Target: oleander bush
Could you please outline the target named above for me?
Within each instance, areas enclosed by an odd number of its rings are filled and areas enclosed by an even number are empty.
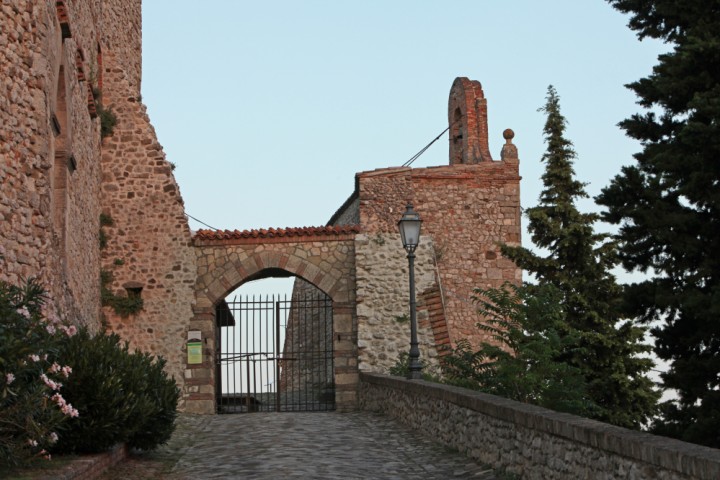
[[[74,374],[65,386],[64,393],[67,399],[83,413],[77,421],[66,425],[54,450],[62,452],[90,453],[104,451],[118,443],[127,442],[130,447],[149,450],[167,442],[174,428],[179,390],[173,378],[169,378],[163,369],[166,360],[138,351],[130,352],[127,342],[122,343],[116,334],[93,334],[82,328],[76,335],[63,345],[60,353],[67,363],[73,366]]]
[[[64,325],[53,313],[48,316],[43,314],[45,294],[38,282],[30,280],[20,287],[0,281],[0,470],[25,465],[39,458],[50,459],[49,451],[57,441],[62,428],[66,425],[71,425],[79,413],[64,397],[64,384],[71,377],[72,369],[60,363],[59,350],[61,343],[75,333],[75,327]]]

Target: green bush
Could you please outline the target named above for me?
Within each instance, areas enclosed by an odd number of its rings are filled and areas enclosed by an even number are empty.
[[[64,391],[65,397],[83,413],[79,419],[65,428],[54,450],[64,452],[98,452],[106,450],[119,442],[127,442],[129,446],[149,450],[167,442],[174,428],[179,391],[174,380],[163,371],[165,360],[144,353],[130,352],[127,343],[121,344],[118,335],[92,334],[83,329],[62,346],[61,356],[73,367],[75,373],[67,383]]]
[[[62,324],[53,315],[51,319],[44,318],[42,312],[44,293],[37,281],[31,280],[20,288],[0,281],[0,469],[24,465],[38,458],[50,458],[48,451],[57,440],[60,427],[71,417],[77,416],[78,412],[61,395],[62,384],[71,373],[70,367],[59,365],[57,354],[60,343],[69,335],[74,334],[75,329]]]

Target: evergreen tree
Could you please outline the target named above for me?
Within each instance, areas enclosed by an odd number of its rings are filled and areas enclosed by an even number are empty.
[[[483,323],[477,323],[478,328],[490,333],[493,343],[483,342],[479,350],[473,351],[468,340],[459,340],[455,348],[442,357],[441,361],[446,382],[527,403],[535,404],[558,411],[593,417],[595,408],[587,393],[587,386],[581,371],[560,359],[563,353],[577,346],[577,338],[566,331],[561,292],[550,284],[530,287],[529,285],[518,286],[507,283],[501,288],[477,289],[475,299],[484,318]]]
[[[650,350],[642,342],[645,330],[634,325],[629,321],[621,322],[621,289],[611,272],[616,260],[615,245],[603,234],[596,233],[593,227],[599,216],[593,213],[581,213],[576,206],[576,200],[587,196],[583,184],[574,178],[573,160],[576,156],[571,142],[564,137],[566,122],[560,111],[559,98],[554,88],[549,86],[546,106],[541,109],[547,116],[544,131],[547,149],[542,158],[545,168],[539,205],[525,211],[529,221],[528,229],[534,244],[547,252],[546,257],[522,247],[503,246],[503,254],[514,261],[519,267],[534,275],[539,285],[551,284],[562,293],[565,327],[561,334],[578,338],[576,348],[566,349],[559,359],[582,372],[591,401],[596,407],[593,418],[629,428],[638,428],[656,412],[658,394],[645,374],[652,366],[651,360],[637,356]]]
[[[698,0],[679,2],[675,0],[608,0],[616,9],[631,15],[629,26],[640,36],[663,40],[673,46],[670,52],[659,56],[659,62],[648,77],[627,86],[638,95],[640,105],[647,110],[620,123],[627,135],[642,142],[643,150],[634,156],[636,163],[623,169],[601,193],[597,201],[608,208],[605,220],[621,225],[618,236],[623,267],[650,273],[652,278],[629,287],[626,294],[628,311],[648,322],[655,322],[656,355],[671,362],[670,369],[662,376],[665,387],[678,390],[679,400],[664,404],[663,417],[655,426],[657,432],[720,448],[720,0]]]

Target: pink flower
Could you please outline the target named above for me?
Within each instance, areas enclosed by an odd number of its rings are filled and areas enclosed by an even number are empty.
[[[75,409],[73,408],[71,404],[67,404],[60,408],[64,414],[72,418],[77,417],[79,416],[79,412]]]
[[[75,417],[79,416],[79,412],[73,408],[71,404],[67,403],[63,397],[57,392],[51,399],[56,402],[56,403],[61,410],[66,416]]]
[[[40,356],[35,354],[32,354],[28,357],[34,362],[39,362],[40,360]]]
[[[38,446],[38,442],[36,440],[32,439],[28,439],[27,442],[30,446],[34,447]]]
[[[49,435],[49,439],[51,444],[55,444],[57,442],[59,438],[56,432],[51,432]]]
[[[64,325],[60,327],[68,337],[72,337],[73,336],[77,333],[77,327],[73,325],[67,326]]]
[[[49,369],[51,373],[56,373],[60,371],[61,369],[60,365],[59,364],[55,362],[56,363],[53,363]]]
[[[58,390],[62,387],[62,383],[56,382],[48,378],[45,374],[41,374],[40,377],[47,387],[48,386],[50,389],[54,390]]]
[[[16,312],[27,319],[31,318],[30,317],[30,313],[26,306],[24,306],[22,307],[17,309]]]
[[[66,379],[67,378],[68,378],[70,374],[71,372],[72,374],[72,368],[69,366],[65,366],[63,367],[62,368],[62,373]]]
[[[7,374],[6,375],[6,381],[7,385],[8,385],[12,384],[15,379],[15,377],[13,373],[9,373]]]
[[[46,328],[47,332],[52,335],[54,335],[56,332],[56,330],[54,326],[52,325],[47,325]]]

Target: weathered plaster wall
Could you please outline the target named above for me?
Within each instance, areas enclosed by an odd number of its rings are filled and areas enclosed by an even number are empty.
[[[720,451],[667,438],[629,430],[576,416],[557,412],[499,397],[456,387],[419,381],[409,381],[401,378],[362,373],[360,389],[360,405],[362,409],[386,413],[451,448],[457,449],[480,462],[529,480],[592,479],[682,480],[697,479],[709,480],[720,478]]]

